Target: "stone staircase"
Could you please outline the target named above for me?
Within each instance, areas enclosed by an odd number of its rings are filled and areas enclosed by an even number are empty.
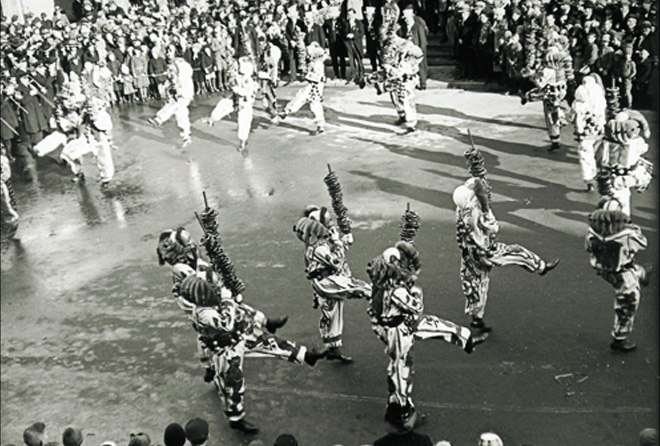
[[[430,34],[427,47],[429,72],[429,78],[438,81],[446,88],[450,88],[463,89],[473,91],[498,91],[497,85],[486,84],[483,80],[466,80],[457,78],[457,62],[453,55],[453,48],[447,43],[441,43],[439,35]]]

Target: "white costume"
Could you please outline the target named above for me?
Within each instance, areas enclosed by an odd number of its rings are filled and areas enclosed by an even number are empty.
[[[582,84],[576,90],[572,109],[575,131],[575,138],[578,144],[579,159],[583,180],[591,191],[597,172],[597,168],[595,156],[595,145],[602,139],[606,118],[606,102],[603,87],[597,83],[596,78],[590,75],[584,78]]]
[[[153,121],[157,126],[161,125],[174,115],[176,119],[177,125],[180,129],[184,147],[191,142],[191,133],[188,107],[194,96],[193,69],[184,59],[177,57],[172,65],[170,74],[172,78],[172,82],[175,93],[173,97],[158,111],[156,116]]]
[[[238,137],[240,144],[238,151],[243,151],[246,146],[250,131],[253,117],[253,107],[256,95],[259,85],[254,78],[254,66],[249,57],[244,56],[239,59],[238,68],[238,72],[235,77],[235,84],[231,87],[235,98],[225,98],[221,99],[213,110],[209,119],[209,125],[216,121],[221,120],[232,112],[237,108]]]

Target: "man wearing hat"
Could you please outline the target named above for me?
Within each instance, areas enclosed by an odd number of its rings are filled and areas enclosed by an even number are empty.
[[[363,54],[364,54],[363,47],[364,30],[363,23],[357,17],[356,9],[350,8],[347,12],[347,18],[344,22],[343,27],[343,38],[346,49],[348,55],[349,65],[351,71],[347,84],[353,82],[357,83],[362,89],[365,85],[364,77]]]
[[[419,64],[419,87],[422,91],[426,89],[426,83],[428,75],[427,47],[429,30],[425,21],[420,17],[414,14],[412,3],[408,3],[402,10],[400,33],[402,37],[410,41],[422,50],[423,57]]]

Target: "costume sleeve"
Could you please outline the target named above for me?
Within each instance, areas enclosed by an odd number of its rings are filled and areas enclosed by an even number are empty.
[[[487,213],[483,213],[476,205],[472,211],[471,219],[472,217],[471,228],[472,228],[471,237],[477,246],[485,250],[489,249],[495,236],[499,229],[499,224],[490,210]]]
[[[313,259],[321,265],[321,266],[334,271],[340,268],[343,262],[344,257],[343,254],[343,245],[335,244],[332,247],[327,244],[322,244],[314,248]]]
[[[414,287],[409,291],[405,288],[399,286],[392,294],[392,302],[394,304],[405,312],[414,315],[420,315],[424,310],[422,291],[419,287]]]
[[[647,238],[643,234],[640,227],[636,225],[630,225],[629,228],[631,231],[630,235],[626,239],[626,246],[630,254],[633,255],[637,253],[646,249],[647,245]]]
[[[191,267],[185,264],[180,263],[172,266],[172,278],[173,280],[172,293],[179,307],[187,313],[191,315],[195,308],[195,305],[191,302],[185,299],[180,293],[180,286],[182,281],[188,276],[195,273],[195,270]]]

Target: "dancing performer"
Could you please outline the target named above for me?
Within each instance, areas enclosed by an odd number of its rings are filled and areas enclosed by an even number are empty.
[[[615,302],[614,307],[615,313],[614,324],[611,334],[613,339],[609,347],[614,351],[621,352],[628,352],[636,348],[636,343],[627,340],[633,329],[634,318],[639,306],[641,295],[639,286],[648,286],[650,279],[650,268],[645,268],[635,263],[635,255],[646,248],[647,240],[638,226],[631,223],[629,215],[622,211],[621,203],[613,197],[606,197],[600,202],[597,210],[589,216],[589,228],[586,240],[586,249],[590,256],[590,262],[596,273],[615,288]]]
[[[323,342],[329,349],[327,359],[348,363],[352,362],[352,358],[343,354],[341,349],[343,342],[343,318],[344,300],[366,298],[370,293],[371,289],[368,283],[353,277],[345,257],[347,249],[353,241],[352,233],[341,236],[327,208],[309,204],[293,229],[299,240],[305,244],[306,277],[311,281],[314,294],[314,308],[321,308],[321,314],[319,329]]]
[[[421,49],[410,41],[397,38],[399,52],[396,66],[391,66],[385,65],[385,69],[390,71],[390,79],[393,85],[393,89],[390,93],[390,98],[400,118],[396,121],[397,125],[405,124],[405,130],[400,134],[404,135],[412,133],[416,130],[417,120],[417,115],[415,99],[415,90],[419,83],[419,67],[424,55]]]
[[[378,95],[384,92],[389,92],[391,100],[399,116],[396,125],[405,125],[404,135],[415,131],[417,122],[417,116],[415,100],[415,89],[419,84],[419,70],[420,64],[424,57],[422,50],[411,41],[405,40],[397,35],[399,28],[398,20],[400,11],[396,3],[389,2],[382,8],[383,22],[379,31],[379,35],[381,51],[380,58],[381,69],[369,77],[369,82],[374,84]]]
[[[324,62],[328,57],[328,52],[320,46],[318,42],[314,41],[306,49],[307,57],[305,80],[307,81],[307,85],[298,91],[292,100],[289,101],[280,117],[284,119],[289,115],[298,111],[304,105],[308,103],[311,111],[314,116],[314,120],[317,126],[316,130],[312,132],[312,135],[317,135],[325,132],[325,121],[323,107],[322,103],[325,80],[325,67]]]
[[[456,212],[457,217],[456,230],[458,246],[461,251],[461,261],[460,274],[463,292],[466,298],[465,313],[472,318],[470,326],[477,330],[476,337],[479,340],[485,339],[492,328],[484,322],[484,316],[491,270],[495,266],[517,265],[531,272],[544,275],[558,265],[559,258],[547,263],[531,250],[517,244],[507,244],[495,241],[499,229],[499,225],[492,211],[490,197],[491,189],[485,177],[487,172],[483,165],[483,158],[474,146],[464,154],[468,160],[472,177],[454,190],[452,198],[457,207]]]
[[[268,334],[264,330],[273,333],[287,322],[286,318],[276,320],[268,318],[261,312],[254,309],[243,302],[244,283],[236,276],[234,266],[224,250],[218,230],[217,211],[207,206],[199,219],[205,234],[202,242],[209,257],[214,271],[220,274],[221,281],[214,279],[207,273],[205,277],[189,276],[181,282],[180,293],[197,304],[193,311],[193,325],[200,335],[201,340],[212,353],[212,367],[215,372],[214,381],[221,397],[225,403],[225,411],[230,423],[230,427],[248,433],[257,431],[257,426],[245,420],[244,399],[243,356],[247,356],[280,358],[301,364],[304,362],[311,366],[327,355],[327,350],[320,352],[313,350],[309,351],[304,347]]]
[[[414,285],[422,265],[419,254],[412,242],[399,241],[370,262],[367,269],[373,287],[369,302],[368,312],[373,330],[381,341],[386,345],[385,352],[389,359],[387,371],[389,395],[385,418],[398,432],[410,431],[414,428],[418,418],[418,413],[412,400],[413,380],[413,360],[412,351],[415,340],[440,339],[460,347],[468,353],[472,352],[475,344],[470,329],[432,315],[425,315],[422,289]]]
[[[238,61],[237,66],[235,65],[233,80],[231,88],[233,93],[233,98],[222,98],[213,110],[207,122],[211,127],[214,122],[222,119],[237,109],[237,117],[239,146],[237,149],[240,153],[245,151],[253,117],[253,107],[256,95],[259,85],[254,78],[254,64],[250,56],[242,56]]]
[[[605,127],[605,135],[600,155],[598,159],[601,170],[609,171],[612,177],[612,186],[607,192],[621,203],[621,210],[627,215],[631,216],[631,187],[640,192],[645,191],[651,183],[653,164],[641,156],[648,151],[648,145],[646,141],[650,136],[650,128],[648,122],[642,114],[633,110],[626,110],[616,114],[613,118],[608,121]]]
[[[83,170],[83,156],[90,153],[96,158],[102,187],[106,187],[114,176],[115,170],[112,155],[112,145],[111,141],[112,119],[107,111],[108,101],[99,96],[100,92],[95,86],[72,73],[68,81],[64,83],[57,101],[54,117],[57,129],[33,147],[37,155],[42,156],[53,151],[63,145],[60,157],[64,165],[69,165],[74,176],[73,181],[84,185],[85,177]]]
[[[572,105],[572,111],[574,123],[574,134],[578,145],[579,159],[583,180],[586,186],[586,192],[594,191],[597,167],[595,156],[595,146],[602,139],[606,120],[606,105],[605,93],[600,78],[596,73],[584,77],[581,85],[576,89],[574,101]]]
[[[276,89],[279,83],[279,64],[282,52],[278,46],[271,40],[271,36],[267,33],[266,37],[260,39],[262,46],[261,53],[261,59],[257,76],[259,80],[261,90],[263,94],[263,106],[275,124],[279,121],[279,111],[277,103]]]
[[[573,80],[572,62],[567,50],[559,43],[549,48],[545,56],[543,65],[541,70],[534,79],[535,87],[524,94],[520,101],[524,105],[529,101],[542,100],[547,131],[551,142],[550,151],[558,150],[561,146],[560,142],[561,128],[566,125],[565,113],[562,104],[567,94],[568,82]]]
[[[179,56],[173,57],[171,53],[169,56],[171,62],[168,68],[169,90],[169,98],[166,104],[159,110],[154,118],[149,118],[149,122],[157,128],[173,116],[175,116],[177,125],[181,131],[181,135],[183,142],[181,147],[185,147],[192,142],[188,107],[194,96],[193,69],[189,63]]]
[[[181,282],[181,292],[188,300],[196,302],[192,315],[193,325],[201,340],[211,352],[212,367],[215,372],[213,381],[225,405],[225,413],[229,421],[230,427],[248,433],[258,432],[258,427],[245,419],[244,395],[245,389],[243,366],[243,357],[271,357],[311,366],[326,355],[328,351],[318,352],[266,332],[268,320],[263,313],[233,299],[230,291],[225,288],[218,288],[206,280],[196,276],[189,276]]]

